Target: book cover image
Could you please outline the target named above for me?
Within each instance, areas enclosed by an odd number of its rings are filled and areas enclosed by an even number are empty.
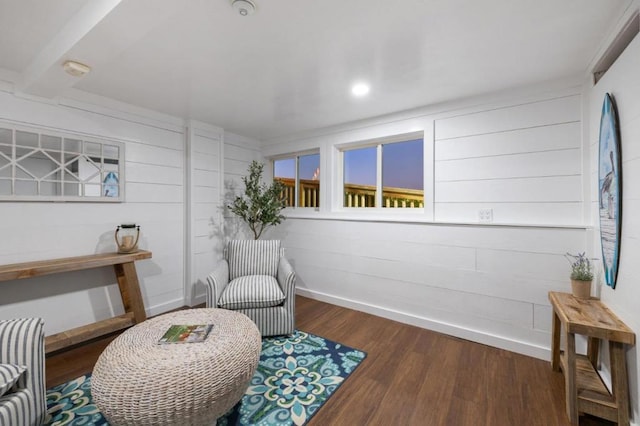
[[[203,342],[207,337],[213,326],[212,324],[205,324],[203,325],[171,325],[159,341],[159,344],[192,343]]]

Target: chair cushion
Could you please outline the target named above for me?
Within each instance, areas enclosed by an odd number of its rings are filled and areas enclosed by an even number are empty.
[[[26,370],[27,367],[13,364],[0,364],[0,396],[5,394],[14,386],[21,376]]]
[[[268,275],[274,277],[277,275],[278,262],[280,257],[280,240],[233,240],[229,242],[227,250],[227,258],[229,265],[229,279],[232,280],[239,277],[251,275]]]
[[[284,301],[285,297],[277,281],[274,277],[267,275],[252,275],[237,278],[231,281],[225,288],[218,302],[219,307],[232,310],[237,309],[260,308],[272,307],[279,305]]]

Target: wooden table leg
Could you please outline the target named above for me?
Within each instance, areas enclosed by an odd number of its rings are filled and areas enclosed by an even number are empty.
[[[598,370],[598,360],[600,343],[600,339],[592,337],[588,337],[587,352],[587,356],[594,369]]]
[[[565,380],[566,406],[567,414],[572,425],[578,425],[579,416],[577,402],[576,368],[575,336],[575,334],[567,332],[566,337],[567,345],[565,353],[567,370],[564,372]]]
[[[629,404],[628,383],[625,354],[623,343],[610,341],[609,345],[611,369],[612,393],[618,409],[618,426],[629,426]]]
[[[561,326],[560,319],[554,310],[552,313],[552,346],[551,350],[552,354],[552,358],[551,362],[553,371],[560,371],[560,348]]]
[[[146,320],[146,313],[139,285],[138,279],[134,262],[127,262],[129,263],[115,264],[114,268],[122,299],[125,312],[133,312],[136,323],[139,323]]]

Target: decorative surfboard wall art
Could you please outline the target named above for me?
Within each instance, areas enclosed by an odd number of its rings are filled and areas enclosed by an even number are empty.
[[[618,269],[620,250],[620,241],[622,202],[621,192],[622,188],[622,181],[619,134],[618,117],[613,97],[607,92],[603,102],[600,125],[599,142],[599,174],[598,172],[600,233],[605,282],[608,286],[615,288]]]

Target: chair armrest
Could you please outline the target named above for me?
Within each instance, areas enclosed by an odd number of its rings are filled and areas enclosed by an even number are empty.
[[[295,296],[295,284],[296,274],[288,260],[282,255],[279,260],[277,276],[277,280],[281,288],[285,295],[285,298],[288,299]]]
[[[207,276],[207,283],[206,290],[207,294],[206,301],[206,306],[212,308],[217,308],[218,304],[217,303],[224,289],[229,284],[229,268],[227,260],[222,259],[214,271]]]
[[[0,321],[0,340],[3,344],[3,349],[0,353],[0,362],[26,366],[30,374],[44,374],[44,339],[43,320],[39,318],[28,318],[26,319],[20,319],[4,320]]]
[[[45,361],[45,348],[44,321],[40,318],[28,318],[22,319],[0,320],[0,341],[2,345],[0,352],[0,362],[26,366],[27,370],[17,382],[17,388],[22,389],[29,389],[34,397],[31,415],[36,424],[41,424],[44,420],[46,413]]]

